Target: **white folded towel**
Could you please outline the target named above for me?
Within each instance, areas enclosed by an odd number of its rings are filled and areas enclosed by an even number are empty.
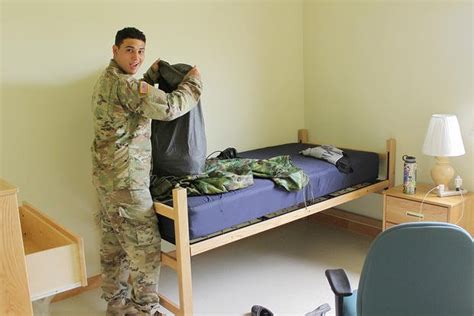
[[[337,161],[342,158],[344,154],[342,150],[335,147],[331,145],[321,145],[321,146],[310,148],[308,148],[300,152],[302,155],[314,157],[319,159],[323,159],[335,165],[336,165]]]

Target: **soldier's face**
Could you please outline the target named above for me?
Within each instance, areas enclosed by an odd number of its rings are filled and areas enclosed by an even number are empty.
[[[113,51],[114,59],[123,71],[130,75],[136,74],[144,60],[145,56],[145,43],[141,40],[128,38],[123,41],[119,46],[113,45]]]

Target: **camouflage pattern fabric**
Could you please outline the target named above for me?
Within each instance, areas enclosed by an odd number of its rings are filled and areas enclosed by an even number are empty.
[[[188,196],[219,194],[247,187],[254,183],[253,176],[272,179],[279,186],[288,191],[296,191],[301,189],[306,186],[309,180],[306,174],[292,163],[289,156],[279,156],[268,159],[240,159],[242,158],[220,160],[216,159],[207,159],[204,174],[195,176],[175,177],[170,176],[157,178],[153,178],[151,185],[151,193],[154,199],[162,201],[168,199],[172,196],[172,189],[178,187],[183,187],[187,189]]]
[[[300,190],[308,184],[309,180],[308,176],[299,168],[292,163],[290,156],[284,155],[286,156],[279,156],[268,159],[259,160],[255,160],[251,163],[253,174],[258,177],[265,178],[270,178],[278,185],[289,191],[296,191]]]
[[[160,268],[161,241],[149,187],[151,163],[151,119],[171,120],[186,113],[197,104],[201,93],[201,81],[199,75],[187,75],[175,91],[168,94],[151,86],[157,79],[157,74],[150,68],[145,76],[147,82],[138,80],[122,71],[113,59],[96,82],[92,98],[92,109],[94,121],[94,140],[92,146],[93,182],[97,190],[101,206],[100,215],[102,233],[101,250],[102,280],[103,298],[110,302],[125,299],[128,294],[128,277],[132,280],[131,302],[140,310],[149,315],[159,306],[157,287]]]
[[[160,271],[160,263],[161,241],[156,214],[152,208],[153,204],[149,190],[129,190],[107,191],[99,189],[100,213],[102,235],[101,245],[102,287],[103,292],[102,297],[107,301],[113,301],[126,298],[129,291],[128,277],[131,277],[132,283],[131,300],[140,310],[151,311],[158,307],[159,302],[157,285]]]
[[[113,59],[108,68],[103,72],[95,86],[92,99],[92,107],[94,122],[95,138],[92,146],[93,174],[93,179],[95,186],[108,190],[135,189],[148,188],[151,163],[151,119],[168,121],[176,118],[186,113],[197,104],[201,93],[202,85],[199,76],[186,76],[176,90],[168,94],[155,88],[144,81],[140,81],[122,71]],[[145,76],[148,81],[157,80],[157,75],[150,69]]]

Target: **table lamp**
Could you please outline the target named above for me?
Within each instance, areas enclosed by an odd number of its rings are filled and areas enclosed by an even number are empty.
[[[423,146],[422,151],[425,154],[431,156],[435,156],[436,164],[431,170],[431,176],[435,184],[438,185],[443,184],[445,189],[448,190],[451,181],[454,175],[454,169],[449,163],[448,157],[465,155],[465,151],[459,125],[456,115],[450,114],[433,114],[431,118]]]

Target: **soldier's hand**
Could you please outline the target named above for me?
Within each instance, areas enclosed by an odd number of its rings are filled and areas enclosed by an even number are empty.
[[[187,77],[188,76],[200,77],[200,74],[198,68],[197,70],[197,66],[195,66],[187,73]]]
[[[154,72],[157,72],[159,68],[159,63],[160,59],[158,58],[152,65],[151,67]]]

